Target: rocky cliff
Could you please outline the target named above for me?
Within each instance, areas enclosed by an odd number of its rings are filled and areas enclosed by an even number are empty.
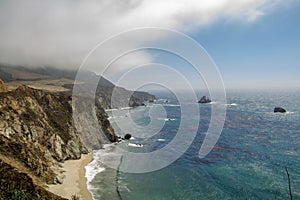
[[[43,183],[59,183],[63,181],[63,174],[59,163],[69,159],[79,159],[82,153],[87,153],[90,149],[100,148],[103,142],[115,141],[116,137],[103,108],[98,104],[94,105],[96,115],[99,124],[101,137],[103,138],[107,135],[109,139],[95,141],[99,145],[90,145],[87,141],[94,137],[94,133],[88,132],[81,132],[74,127],[72,115],[72,108],[71,104],[72,98],[70,95],[61,93],[55,94],[31,88],[21,84],[17,89],[10,91],[4,91],[0,93],[0,158],[5,158],[8,160],[13,160],[14,165],[13,168],[24,168],[28,175],[35,177]],[[1,165],[10,168],[7,163]],[[2,89],[7,87],[2,82]]]
[[[104,143],[114,142],[117,141],[117,136],[116,136],[112,127],[108,119],[108,116],[104,109],[99,102],[93,97],[88,98],[89,94],[83,95],[86,93],[82,93],[78,96],[73,95],[73,107],[74,112],[73,119],[75,124],[74,124],[80,135],[82,141],[89,150],[102,148]]]
[[[67,159],[79,159],[82,153],[88,152],[83,144],[82,144],[78,134],[72,126],[71,114],[72,110],[69,102],[70,98],[63,96],[58,96],[43,92],[42,90],[36,90],[22,85],[14,91],[4,93],[0,93],[0,151],[2,154],[16,158],[31,170],[44,181],[48,183],[55,183],[60,182],[58,175],[54,168],[57,166],[57,161],[61,162]]]
[[[6,67],[0,66],[0,78],[10,81],[9,88],[4,82],[0,80],[0,170],[1,174],[0,181],[0,199],[12,199],[16,194],[29,199],[63,199],[48,192],[41,187],[46,183],[61,183],[64,178],[60,163],[70,159],[79,159],[82,154],[94,149],[98,149],[102,147],[103,143],[114,142],[117,138],[111,125],[104,109],[132,106],[133,107],[143,105],[143,102],[155,99],[153,95],[143,92],[133,92],[116,86],[102,77],[98,85],[99,78],[95,73],[87,72],[85,77],[80,84],[84,86],[94,85],[96,88],[96,95],[85,95],[86,89],[78,96],[72,96],[72,89],[76,73],[76,71],[57,70],[50,68],[39,68],[35,69],[12,67]],[[117,91],[114,100],[112,105],[112,95],[113,91]],[[48,90],[50,86],[56,88],[60,86],[60,90]],[[73,109],[75,104],[81,109]],[[89,101],[84,101],[89,96]],[[21,83],[26,83],[17,87]],[[17,199],[23,199],[18,196]],[[28,83],[31,87],[26,86]],[[16,184],[20,181],[20,185]]]

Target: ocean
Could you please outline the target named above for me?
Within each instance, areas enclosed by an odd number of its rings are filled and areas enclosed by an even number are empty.
[[[106,145],[104,149],[95,152],[94,161],[87,166],[88,187],[95,199],[155,200],[192,199],[289,199],[288,180],[285,167],[287,167],[290,175],[292,194],[295,200],[300,198],[300,90],[233,91],[227,91],[226,120],[220,138],[211,152],[204,158],[199,159],[199,150],[207,132],[210,121],[212,104],[198,104],[192,101],[178,102],[173,96],[161,95],[157,101],[138,108],[113,110],[108,111],[111,122],[117,134],[122,136],[126,133],[132,134],[133,138],[128,141],[124,141],[118,144]],[[189,134],[192,126],[196,126],[197,133],[187,150],[175,161],[163,168],[155,171],[143,173],[130,173],[126,172],[124,163],[129,163],[126,156],[120,156],[119,149],[144,155],[164,148],[173,141],[181,125],[181,108],[182,104],[195,104],[200,111],[200,120],[196,122],[198,110],[190,110],[188,120],[191,124],[183,127],[185,134]],[[283,106],[288,113],[273,113],[274,106]],[[118,168],[112,169],[106,165],[112,160],[119,163]],[[133,170],[141,165],[138,160],[133,160],[130,166]],[[176,143],[177,147],[170,150],[170,155],[176,154],[176,148],[180,149],[180,143]],[[160,162],[165,162],[167,158],[162,157]],[[181,144],[186,144],[183,136]],[[212,102],[218,104],[217,99]],[[153,125],[148,129],[149,124]],[[160,129],[155,129],[156,125]]]

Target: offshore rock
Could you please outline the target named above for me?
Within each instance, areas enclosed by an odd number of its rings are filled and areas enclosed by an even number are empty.
[[[128,140],[132,137],[131,134],[127,133],[126,135],[125,133],[124,139],[127,140]]]
[[[281,113],[285,113],[286,111],[284,108],[280,107],[275,107],[274,109],[274,113],[279,113],[277,112]]]
[[[197,102],[200,103],[210,103],[211,102],[211,98],[210,100],[207,96],[202,96],[202,98]]]

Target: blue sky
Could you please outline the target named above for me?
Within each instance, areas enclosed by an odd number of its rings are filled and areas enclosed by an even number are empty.
[[[211,56],[219,68],[225,83],[229,87],[260,87],[264,88],[281,87],[300,87],[300,6],[298,5],[293,7],[291,6],[287,8],[277,9],[255,21],[256,22],[246,23],[243,21],[228,21],[220,20],[208,26],[188,34],[200,43],[207,51]]]
[[[300,4],[293,2],[292,4],[278,5],[264,11],[262,15],[254,18],[256,20],[249,20],[238,17],[229,17],[219,16],[215,19],[207,23],[197,26],[192,25],[186,29],[174,29],[181,31],[195,40],[206,50],[218,67],[224,82],[225,88],[273,89],[292,88],[300,88],[300,82]],[[154,58],[153,62],[169,65],[178,70],[196,87],[205,88],[203,79],[195,74],[194,68],[184,61],[173,55],[162,52],[148,51]],[[163,41],[168,39],[158,40],[159,43],[172,42],[176,43],[178,41]],[[175,87],[180,89],[180,82],[177,86],[175,81],[173,81]],[[171,78],[166,74],[165,79]],[[117,75],[114,79],[118,79]]]

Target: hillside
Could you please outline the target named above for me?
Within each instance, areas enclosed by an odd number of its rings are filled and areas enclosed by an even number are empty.
[[[54,68],[47,67],[39,68],[28,68],[24,67],[8,66],[0,65],[0,79],[6,82],[8,86],[12,89],[16,88],[20,84],[24,84],[34,88],[39,89],[45,90],[53,92],[58,91],[62,92],[63,91],[69,94],[71,94],[73,86],[77,71],[73,70],[66,70]],[[95,97],[99,102],[103,108],[107,109],[111,108],[130,107],[142,106],[144,101],[154,100],[155,96],[150,94],[146,92],[138,91],[129,91],[122,87],[116,86],[108,80],[103,77],[99,77],[99,76],[92,72],[87,71],[81,73],[81,80],[77,80],[78,83],[83,85],[88,88],[97,84],[96,97]],[[114,104],[112,104],[111,98],[113,90],[117,94],[115,100],[116,100]]]
[[[5,199],[64,199],[45,190],[45,184],[59,184],[63,182],[65,177],[60,163],[70,159],[79,159],[81,155],[100,148],[105,143],[115,142],[117,138],[106,114],[105,109],[131,106],[132,107],[143,105],[143,101],[154,100],[154,96],[145,92],[133,92],[121,87],[116,86],[104,78],[90,72],[85,72],[83,78],[77,82],[82,90],[79,95],[72,95],[72,90],[77,71],[62,70],[51,68],[39,68],[33,69],[22,67],[12,67],[0,66],[0,169],[1,175],[0,184],[0,200]],[[96,87],[96,95],[90,96],[89,91],[90,86]],[[117,97],[113,104],[111,99],[113,91],[116,91]],[[74,115],[72,106],[79,106]],[[99,83],[95,80],[100,79]],[[91,115],[87,113],[95,113]]]
[[[116,141],[116,137],[103,108],[97,103],[95,108],[97,120],[101,128],[100,135],[90,132],[81,132],[74,127],[72,116],[71,96],[65,93],[52,93],[32,88],[21,84],[18,88],[10,91],[4,90],[0,94],[0,172],[4,174],[1,178],[1,182],[7,182],[7,185],[1,185],[1,192],[6,191],[6,195],[13,195],[12,191],[8,188],[15,187],[16,177],[23,176],[30,182],[16,189],[26,191],[26,187],[32,184],[32,187],[39,188],[45,183],[50,184],[57,184],[63,182],[64,176],[63,172],[60,167],[60,163],[70,159],[79,159],[81,155],[93,149],[97,149],[101,148],[103,143],[112,142]],[[0,81],[0,88],[7,88],[4,82]],[[84,121],[82,126],[85,126]]]

